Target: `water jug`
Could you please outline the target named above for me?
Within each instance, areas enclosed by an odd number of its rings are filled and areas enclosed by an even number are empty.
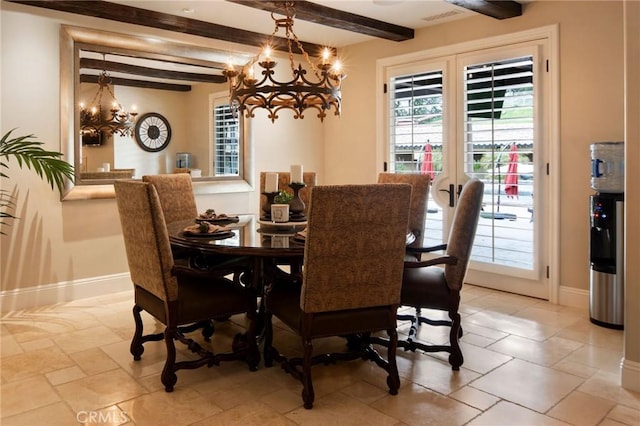
[[[600,142],[591,144],[591,187],[595,190],[602,193],[620,193],[624,192],[624,142]]]

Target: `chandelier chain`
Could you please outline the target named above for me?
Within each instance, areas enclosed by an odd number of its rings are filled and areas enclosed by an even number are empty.
[[[333,107],[336,115],[340,116],[341,96],[341,81],[346,77],[341,72],[337,61],[333,65],[328,62],[329,54],[326,48],[321,62],[316,66],[293,29],[295,11],[294,2],[288,1],[270,14],[275,23],[274,30],[268,39],[268,44],[264,52],[259,52],[237,72],[231,64],[222,74],[229,80],[230,104],[235,115],[239,111],[245,113],[246,118],[254,117],[254,109],[261,108],[268,110],[268,117],[274,123],[279,110],[285,109],[294,110],[294,118],[304,118],[304,111],[311,108],[317,110],[321,122],[326,116],[326,111]],[[281,82],[274,79],[276,62],[271,58],[270,50],[280,28],[283,28],[286,38],[289,64],[293,76],[292,80]],[[308,66],[296,65],[293,52],[294,46],[297,47]],[[254,77],[254,66],[256,62],[262,69],[263,78],[259,80]],[[306,78],[307,72],[312,72],[318,81],[314,82]],[[275,17],[276,14],[284,15],[284,18]],[[263,53],[266,57],[261,60]]]

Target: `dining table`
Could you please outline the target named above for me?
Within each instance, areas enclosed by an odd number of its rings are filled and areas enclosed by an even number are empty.
[[[188,226],[193,225],[195,220],[190,220],[174,222],[167,225],[170,241],[173,247],[180,248],[199,255],[248,257],[254,261],[249,285],[260,288],[264,280],[264,269],[266,265],[276,264],[280,260],[286,259],[303,263],[305,242],[303,237],[307,221],[279,223],[265,220],[254,214],[241,214],[236,216],[232,216],[233,220],[219,222],[219,225],[224,226],[228,232],[221,234],[201,235],[185,232]],[[414,247],[419,244],[414,235],[408,231],[406,238],[407,247]]]
[[[185,232],[188,227],[193,225],[196,219],[174,222],[167,225],[171,246],[190,252],[195,256],[200,255],[210,256],[214,258],[221,256],[232,257],[246,257],[250,258],[252,265],[249,282],[244,283],[255,288],[261,288],[264,283],[264,269],[267,264],[272,264],[281,259],[297,260],[301,265],[304,255],[304,240],[302,232],[306,227],[306,222],[297,222],[277,223],[265,220],[254,214],[242,214],[231,216],[233,220],[215,222],[218,226],[223,226],[227,232],[216,234],[201,234]]]
[[[189,253],[192,258],[205,258],[219,259],[219,257],[248,258],[250,269],[246,275],[241,278],[241,283],[256,290],[257,294],[261,294],[269,284],[269,274],[276,270],[279,264],[298,265],[301,272],[304,256],[306,222],[275,223],[253,214],[242,214],[230,217],[234,220],[216,222],[226,230],[218,234],[195,234],[185,231],[194,225],[195,220],[185,220],[166,224],[171,245]],[[419,243],[413,233],[407,231],[406,240],[407,247],[415,248]],[[263,330],[262,315],[265,306],[260,302],[257,328],[260,335]]]
[[[243,214],[235,216],[231,216],[231,220],[221,220],[214,223],[225,228],[230,232],[219,237],[215,234],[195,234],[184,231],[188,226],[193,225],[196,220],[187,220],[170,223],[167,225],[170,241],[173,246],[197,250],[214,254],[221,254],[272,258],[277,257],[304,256],[304,240],[295,236],[306,228],[306,221],[279,223],[259,219],[255,214]]]

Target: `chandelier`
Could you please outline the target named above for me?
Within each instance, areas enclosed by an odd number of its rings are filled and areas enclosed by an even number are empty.
[[[121,136],[133,136],[135,127],[135,118],[138,113],[134,111],[130,112],[126,112],[115,96],[110,86],[112,82],[111,78],[107,72],[103,70],[97,79],[98,90],[89,105],[80,104],[80,129],[83,134],[90,133],[95,135],[103,131],[107,132],[112,135],[117,133]],[[113,101],[111,107],[108,112],[103,112],[102,99],[104,90],[109,94]]]
[[[254,112],[256,108],[268,109],[268,116],[273,123],[278,117],[278,111],[285,109],[293,110],[295,119],[302,119],[306,109],[315,108],[321,121],[326,117],[326,111],[334,107],[336,116],[340,116],[341,102],[341,82],[344,78],[339,61],[330,62],[331,51],[325,47],[321,60],[318,64],[314,64],[293,31],[293,19],[295,15],[294,1],[287,1],[277,10],[270,14],[275,23],[275,28],[269,39],[266,47],[238,71],[231,64],[222,73],[228,79],[230,88],[230,103],[234,113],[241,112],[248,118],[255,117]],[[280,28],[284,29],[287,43],[289,60],[293,77],[290,81],[280,82],[274,79],[276,62],[271,58],[271,49],[275,35]],[[296,68],[292,50],[294,43],[301,52],[308,66],[306,70],[300,63]],[[261,71],[262,79],[256,78],[254,68],[256,62]],[[314,82],[307,79],[308,69],[314,74],[318,81]],[[282,15],[285,18],[276,18],[275,14]]]

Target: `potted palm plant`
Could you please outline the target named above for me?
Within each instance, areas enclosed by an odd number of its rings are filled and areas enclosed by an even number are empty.
[[[56,187],[61,192],[64,188],[65,178],[74,179],[74,170],[72,165],[61,159],[63,153],[52,151],[47,151],[41,147],[45,143],[35,140],[35,136],[31,134],[23,136],[11,137],[14,128],[2,136],[0,140],[0,178],[10,178],[4,172],[9,168],[8,159],[14,158],[20,168],[24,166],[35,171],[37,175],[51,185],[52,190]],[[8,225],[8,221],[17,219],[9,210],[14,210],[16,203],[15,197],[8,191],[0,188],[0,234],[4,235],[3,227]]]

